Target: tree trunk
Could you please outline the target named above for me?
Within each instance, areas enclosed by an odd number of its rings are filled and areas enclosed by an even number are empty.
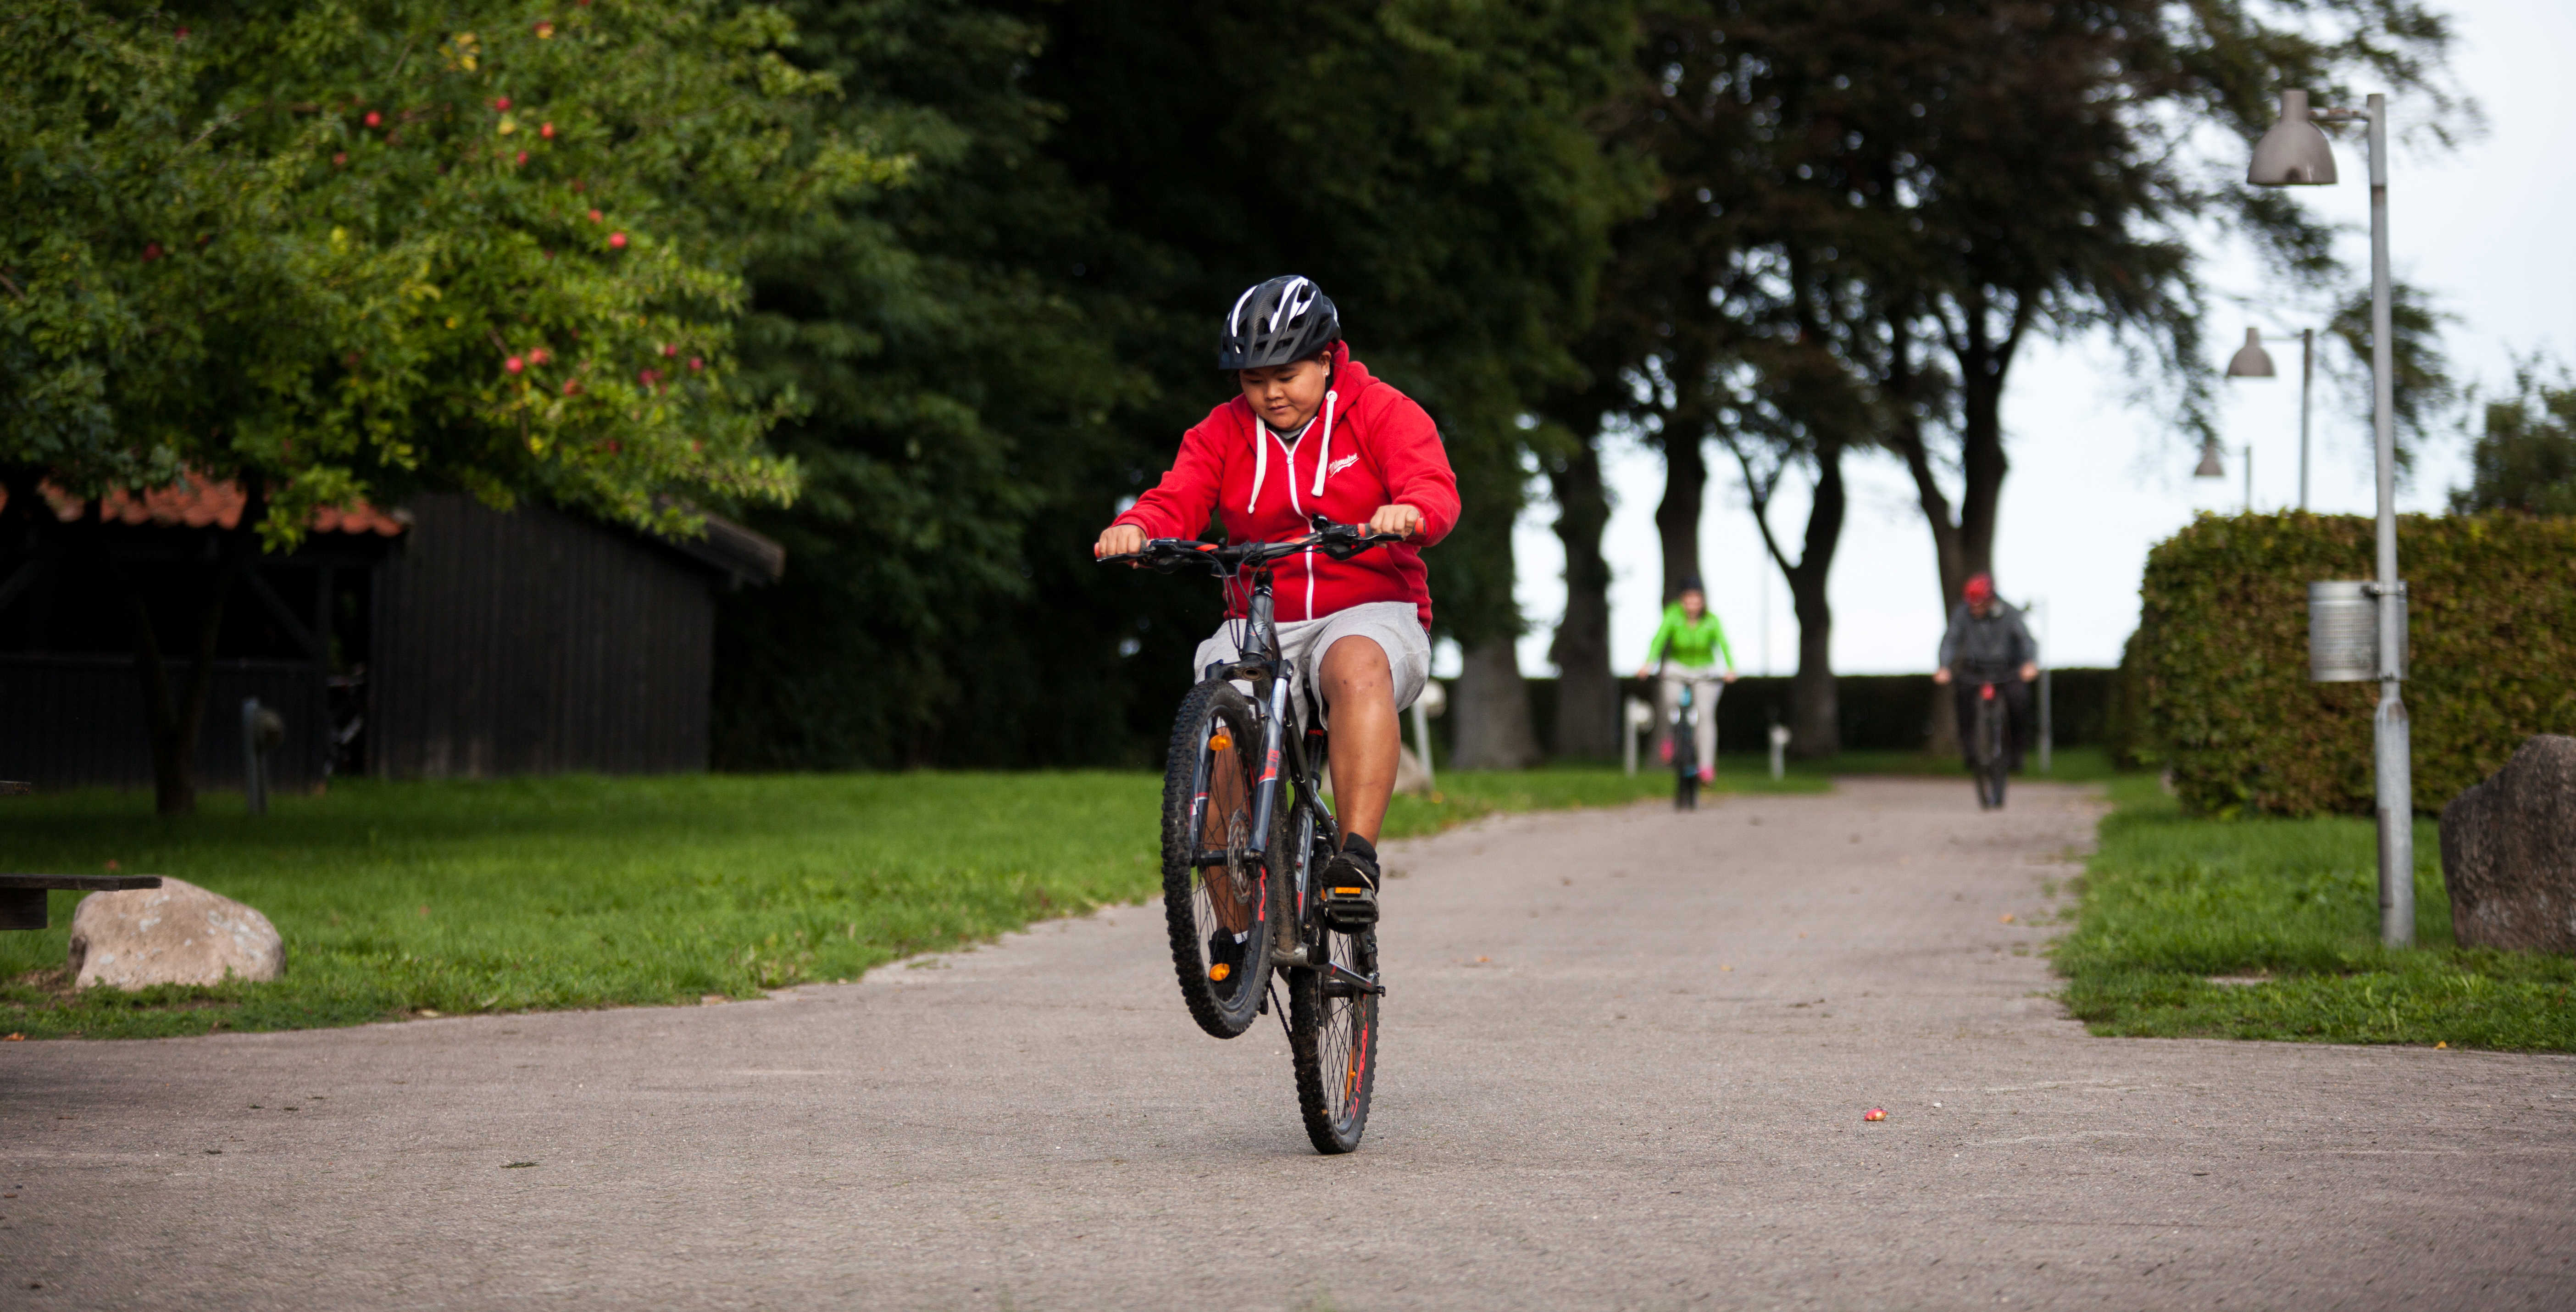
[[[218,565],[198,620],[192,646],[193,660],[184,687],[175,692],[143,592],[130,586],[128,599],[134,630],[137,669],[142,685],[154,771],[157,815],[190,815],[196,811],[195,755],[210,689],[216,648],[233,572],[230,561]]]
[[[258,548],[251,537],[266,512],[264,486],[256,479],[247,481],[245,503],[235,529],[217,532],[212,562],[192,637],[191,662],[183,685],[175,687],[143,586],[127,576],[109,554],[95,502],[85,525],[100,536],[96,546],[111,578],[121,581],[125,590],[154,769],[157,814],[168,816],[193,814],[196,808],[195,762],[226,605],[237,572],[249,568]]]
[[[1531,721],[1527,689],[1518,667],[1514,639],[1504,634],[1462,649],[1462,670],[1452,689],[1452,714],[1455,734],[1453,769],[1520,769],[1536,764],[1541,757]]]
[[[1668,604],[1677,598],[1686,582],[1701,578],[1698,543],[1707,473],[1698,424],[1678,419],[1666,431],[1663,445],[1667,475],[1667,488],[1654,516],[1661,543],[1663,578],[1662,600]]]
[[[1837,438],[1820,442],[1816,457],[1817,478],[1800,560],[1794,567],[1784,568],[1799,625],[1799,662],[1792,686],[1791,754],[1802,760],[1824,759],[1839,751],[1839,713],[1837,687],[1831,665],[1832,610],[1828,592],[1829,574],[1846,516],[1847,490],[1840,464],[1842,444]]]
[[[1555,527],[1565,555],[1566,605],[1548,654],[1559,670],[1554,744],[1560,756],[1585,759],[1608,759],[1619,755],[1619,688],[1610,664],[1608,588],[1611,574],[1600,545],[1610,510],[1595,441],[1586,440],[1549,475],[1559,513]]]
[[[2000,408],[2012,359],[2029,321],[2029,297],[2004,293],[2013,310],[1999,338],[1989,317],[1995,294],[1981,287],[1966,294],[1959,308],[1960,322],[1949,343],[1960,373],[1961,496],[1956,509],[1941,489],[1919,422],[1899,423],[1891,441],[1906,464],[1934,540],[1942,616],[1946,619],[1957,603],[1968,577],[1993,570],[1993,547],[1999,515],[2000,490],[2010,467],[2003,447]],[[1927,750],[1943,756],[1960,750],[1954,703],[1947,688],[1936,688],[1930,708]]]

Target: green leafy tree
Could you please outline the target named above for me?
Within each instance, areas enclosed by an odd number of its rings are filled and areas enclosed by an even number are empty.
[[[835,88],[781,58],[793,28],[778,9],[690,0],[455,4],[383,0],[248,9],[214,4],[126,12],[61,0],[35,0],[0,19],[0,124],[16,146],[0,238],[0,357],[9,367],[0,462],[15,494],[42,476],[80,496],[195,477],[242,481],[253,507],[206,574],[194,672],[174,692],[140,601],[137,632],[164,812],[193,807],[189,768],[225,592],[256,550],[293,547],[315,508],[429,487],[464,488],[498,505],[529,495],[658,532],[692,531],[692,502],[785,500],[797,477],[761,440],[786,403],[740,382],[731,337],[744,300],[743,266],[758,235],[837,195],[899,180],[905,164],[810,129],[811,107]],[[11,510],[40,527],[34,496],[12,495]]]
[[[2242,185],[2242,155],[2205,134],[2212,124],[2249,142],[2270,122],[2278,88],[2305,85],[2333,100],[2353,77],[2404,95],[2438,138],[2473,116],[2440,89],[2447,25],[2420,3],[2326,0],[2292,18],[2235,2],[2174,8],[2137,0],[1921,4],[1906,0],[1693,0],[1655,6],[1650,27],[1666,50],[1651,113],[1697,115],[1716,126],[1685,163],[1704,189],[1668,191],[1669,204],[1752,208],[1793,232],[1816,264],[1816,285],[1866,289],[1851,330],[1814,336],[1874,393],[1883,444],[1905,462],[1933,537],[1944,608],[1969,574],[1989,570],[2007,460],[2001,408],[2013,363],[2030,338],[2106,331],[2133,354],[2141,389],[2188,431],[2205,431],[2210,371],[2203,342],[2204,290],[2193,250],[2213,231],[2237,234],[2312,290],[2348,276],[2331,255],[2330,232],[2280,193]],[[1743,252],[1791,248],[1724,232],[1725,214],[1711,208],[1701,260],[1712,271]],[[1720,369],[1737,362],[1727,350],[1705,350],[1702,363]],[[1761,178],[1761,196],[1728,189],[1728,179]],[[1934,723],[1947,727],[1948,699],[1940,698]],[[1728,311],[1758,326],[1758,308]]]
[[[2536,515],[2576,515],[2576,377],[2563,366],[2551,369],[2536,355],[2517,364],[2512,397],[2484,403],[2483,428],[2470,449],[2472,476],[2469,487],[2453,490],[2450,500],[2454,514],[2508,509]]]
[[[2393,445],[2400,477],[2411,471],[2419,446],[2452,416],[2462,397],[2441,344],[2441,328],[2454,317],[2440,311],[2423,290],[2401,280],[2391,286]],[[2342,301],[2327,324],[2327,336],[2345,349],[2327,356],[2326,369],[2339,380],[2346,399],[2345,411],[2359,422],[2365,452],[2375,441],[2375,381],[2371,338],[2372,295],[2366,286]]]
[[[1028,88],[1029,59],[1045,32],[1032,20],[953,0],[900,0],[882,4],[800,4],[798,60],[844,87],[823,122],[844,134],[887,142],[917,162],[903,190],[851,197],[764,244],[745,355],[774,387],[795,389],[810,405],[773,437],[800,464],[806,491],[794,507],[759,511],[753,521],[790,548],[782,585],[728,598],[719,632],[717,759],[728,766],[979,765],[1118,759],[1129,749],[1130,662],[1118,644],[1152,635],[1157,607],[1179,600],[1158,589],[1134,599],[1145,608],[1075,605],[1097,583],[1064,558],[1111,514],[1130,459],[1108,416],[1143,392],[1140,373],[1110,347],[1119,307],[1087,284],[1081,261],[1097,249],[1102,209],[1047,152],[1057,115]],[[980,672],[1042,669],[1046,679],[980,678]]]
[[[1462,758],[1518,764],[1536,751],[1512,646],[1523,626],[1514,601],[1510,529],[1533,479],[1526,453],[1546,426],[1523,427],[1544,391],[1580,377],[1567,348],[1588,316],[1610,226],[1642,201],[1642,174],[1588,131],[1586,116],[1623,77],[1634,34],[1631,6],[1611,0],[1540,0],[1504,5],[1461,5],[1440,0],[1206,6],[1167,0],[1124,0],[1049,11],[1053,38],[1038,70],[1039,90],[1067,113],[1054,149],[1081,182],[1107,196],[1112,230],[1084,263],[1103,287],[1138,310],[1116,337],[1121,354],[1149,369],[1159,392],[1138,408],[1129,468],[1140,481],[1167,463],[1178,431],[1226,393],[1209,365],[1215,314],[1250,282],[1290,269],[1316,277],[1339,301],[1357,353],[1426,406],[1441,427],[1467,503],[1458,533],[1428,554],[1440,626],[1468,655],[1456,710]]]

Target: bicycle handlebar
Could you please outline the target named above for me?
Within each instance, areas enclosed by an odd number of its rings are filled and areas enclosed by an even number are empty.
[[[1371,548],[1405,541],[1404,534],[1369,534],[1362,526],[1337,524],[1318,514],[1310,520],[1314,531],[1302,537],[1279,542],[1261,542],[1221,545],[1193,539],[1149,539],[1143,551],[1099,557],[1097,564],[1129,563],[1167,573],[1190,564],[1203,565],[1220,577],[1315,549],[1336,560],[1346,560]]]

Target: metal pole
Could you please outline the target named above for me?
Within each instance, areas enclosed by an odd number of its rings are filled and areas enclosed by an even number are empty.
[[[2302,369],[2299,486],[2299,509],[2304,512],[2309,508],[2310,405],[2313,371],[2313,328],[2303,328],[2300,335],[2302,344]]]
[[[2388,166],[2385,96],[2374,93],[2367,98],[2372,252],[2372,335],[2376,482],[2377,486],[2376,563],[2380,697],[2374,718],[2378,867],[2383,943],[2390,948],[2412,947],[2414,932],[2410,724],[2400,691],[2404,645],[2404,586],[2399,577],[2394,497],[2393,336],[2387,201]]]
[[[2244,512],[2250,515],[2253,510],[2253,490],[2254,486],[2253,465],[2253,445],[2249,443],[2243,448],[2244,458],[2244,477],[2245,481],[2244,500]]]

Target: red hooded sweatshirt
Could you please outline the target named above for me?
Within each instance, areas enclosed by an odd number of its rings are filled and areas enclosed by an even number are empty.
[[[1419,548],[1436,543],[1454,527],[1460,506],[1455,478],[1433,421],[1418,404],[1350,358],[1346,343],[1334,344],[1331,384],[1316,419],[1293,445],[1271,432],[1241,395],[1226,401],[1186,433],[1172,470],[1113,522],[1139,525],[1150,537],[1177,538],[1197,535],[1216,511],[1230,543],[1287,540],[1310,532],[1309,516],[1319,512],[1336,523],[1363,524],[1382,506],[1401,503],[1415,507],[1423,517],[1414,538],[1339,561],[1312,551],[1275,563],[1276,617],[1283,622],[1323,617],[1349,607],[1373,602],[1410,601],[1427,629],[1433,613]],[[1245,600],[1228,588],[1229,617],[1241,617]]]

